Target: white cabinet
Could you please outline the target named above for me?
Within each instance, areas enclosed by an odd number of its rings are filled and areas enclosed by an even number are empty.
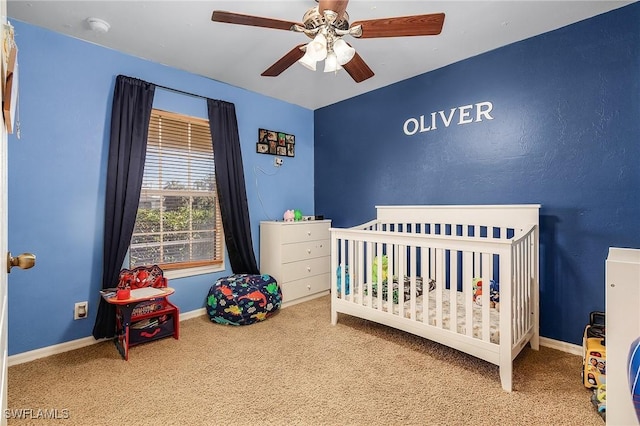
[[[304,301],[327,294],[330,287],[330,220],[287,222],[264,221],[260,222],[260,273],[272,275],[281,287],[283,299],[283,306]]]
[[[631,343],[640,336],[640,250],[610,247],[606,263],[606,380],[606,424],[611,425],[637,425],[638,421],[636,417],[628,382],[627,363],[628,355]]]

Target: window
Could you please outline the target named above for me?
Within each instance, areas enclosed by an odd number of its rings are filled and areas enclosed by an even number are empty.
[[[131,268],[139,266],[156,264],[166,270],[209,267],[222,267],[224,254],[222,225],[216,191],[213,152],[208,120],[200,119],[154,109],[151,114],[143,179],[139,204],[129,255]]]

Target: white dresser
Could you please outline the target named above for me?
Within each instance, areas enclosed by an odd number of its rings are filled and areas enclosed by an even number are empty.
[[[260,222],[260,273],[272,275],[281,287],[283,298],[283,306],[290,305],[328,294],[331,280],[330,271],[330,220],[287,222],[264,221]]]

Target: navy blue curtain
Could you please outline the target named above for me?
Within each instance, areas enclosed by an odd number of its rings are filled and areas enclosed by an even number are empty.
[[[213,147],[217,190],[225,236],[225,241],[231,267],[234,273],[259,274],[252,243],[248,205],[246,197],[246,191],[238,128],[234,103],[217,100],[207,99],[209,122]]]
[[[135,223],[141,189],[146,153],[148,130],[155,89],[155,85],[138,79],[119,75],[116,80],[112,107],[105,207],[104,243],[102,288],[116,287],[118,280],[118,276],[129,246]],[[113,337],[115,333],[115,308],[101,298],[93,331],[95,339]]]

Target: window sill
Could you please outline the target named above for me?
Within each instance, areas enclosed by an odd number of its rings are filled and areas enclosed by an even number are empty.
[[[170,270],[164,270],[164,277],[168,279],[175,279],[182,278],[199,275],[212,273],[224,271],[224,265],[211,265],[209,266],[205,266],[190,268]]]

